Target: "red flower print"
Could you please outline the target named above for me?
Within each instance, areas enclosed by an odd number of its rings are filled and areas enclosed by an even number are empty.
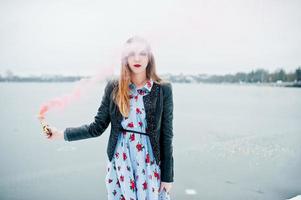
[[[147,184],[146,180],[143,184],[143,190],[146,190],[147,188]]]
[[[119,156],[119,153],[117,152],[116,151],[115,156],[118,160]]]
[[[136,113],[138,114],[142,114],[141,110],[138,108],[136,108]]]
[[[133,97],[133,95],[129,95],[129,98],[132,99]]]
[[[130,135],[130,141],[135,141],[135,134],[134,133]]]
[[[130,124],[129,122],[127,126],[133,128],[134,126],[133,122],[130,122]]]
[[[111,183],[113,180],[112,179],[108,179],[108,183]]]
[[[121,174],[120,179],[123,183],[124,181],[124,176],[122,175]]]
[[[134,97],[137,102],[138,99],[138,95],[137,95]]]
[[[130,189],[134,191],[135,189],[135,183],[131,178],[130,183]]]
[[[126,200],[124,196],[121,194],[121,196],[120,200]]]
[[[143,125],[144,124],[140,121],[139,120],[138,124],[141,128]]]
[[[147,153],[145,161],[146,163],[150,163],[150,158],[149,153]]]
[[[139,143],[136,145],[136,147],[139,153],[140,150],[141,152],[144,147],[144,146],[141,145],[143,144]]]
[[[159,173],[155,172],[154,173],[154,177],[157,178],[158,181],[160,177],[159,178]]]
[[[136,91],[141,95],[144,95],[145,93],[146,92],[141,89],[140,89]]]
[[[125,152],[123,154],[123,160],[126,160],[127,158],[127,156]]]

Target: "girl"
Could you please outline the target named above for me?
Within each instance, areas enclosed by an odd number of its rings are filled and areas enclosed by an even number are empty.
[[[54,127],[49,126],[52,136],[48,139],[54,139],[63,138],[67,141],[72,141],[100,136],[111,122],[111,130],[107,150],[108,158],[107,165],[106,184],[109,200],[147,200],[170,199],[170,191],[172,186],[174,173],[173,166],[173,148],[172,144],[173,132],[173,102],[172,87],[170,82],[164,81],[157,75],[154,57],[151,51],[150,45],[142,37],[134,36],[126,41],[122,55],[122,62],[120,77],[109,81],[106,86],[102,100],[95,119],[91,124],[78,127],[70,127],[61,132]]]

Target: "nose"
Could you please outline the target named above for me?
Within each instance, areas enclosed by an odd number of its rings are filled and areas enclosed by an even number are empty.
[[[135,61],[139,61],[139,54],[135,54],[134,59]]]

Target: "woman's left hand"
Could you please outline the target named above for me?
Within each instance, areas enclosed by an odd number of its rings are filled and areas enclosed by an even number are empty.
[[[160,193],[162,189],[163,190],[165,187],[165,191],[168,193],[169,193],[172,187],[172,182],[161,182],[160,188],[159,191]]]

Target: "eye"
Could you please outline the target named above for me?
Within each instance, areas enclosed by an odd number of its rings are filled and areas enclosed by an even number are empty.
[[[134,56],[134,52],[129,52],[128,56]]]
[[[147,56],[147,53],[143,51],[143,52],[140,53],[141,56]]]

